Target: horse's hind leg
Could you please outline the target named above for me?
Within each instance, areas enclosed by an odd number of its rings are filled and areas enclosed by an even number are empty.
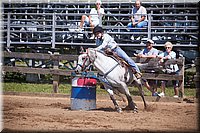
[[[134,103],[129,91],[128,87],[127,87],[126,83],[122,82],[120,83],[123,89],[119,89],[121,90],[121,93],[125,94],[127,98],[128,102],[128,108],[132,109],[137,112],[137,107],[135,103]]]
[[[132,109],[137,112],[137,107],[135,103],[133,101],[131,96],[130,95],[126,95],[128,102],[128,107]]]
[[[142,86],[141,79],[138,79],[135,81],[135,85],[138,87],[140,95],[142,98],[144,105],[145,110],[147,107],[146,100],[145,102],[144,94]]]

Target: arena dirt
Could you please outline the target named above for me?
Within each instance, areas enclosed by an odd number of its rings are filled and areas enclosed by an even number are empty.
[[[153,102],[152,99],[147,99],[148,105],[147,110],[144,110],[143,103],[140,98],[135,98],[139,111],[138,113],[134,113],[129,110],[125,110],[121,113],[117,113],[114,109],[112,102],[107,95],[97,95],[97,109],[88,111],[74,111],[70,110],[70,96],[63,97],[45,96],[33,96],[25,95],[27,96],[17,95],[3,95],[3,125],[4,131],[31,131],[45,131],[51,132],[62,131],[66,132],[95,131],[106,131],[104,132],[113,131],[113,132],[120,131],[130,131],[149,132],[153,131],[157,132],[162,131],[185,131],[192,132],[197,130],[198,125],[197,118],[198,111],[197,108],[197,102],[182,102],[170,101],[170,99],[165,98],[166,101]],[[120,106],[124,108],[127,104],[118,99]]]

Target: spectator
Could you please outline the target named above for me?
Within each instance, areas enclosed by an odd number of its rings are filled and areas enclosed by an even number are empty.
[[[96,8],[92,8],[90,12],[90,15],[89,16],[83,15],[82,16],[80,24],[80,26],[77,30],[78,32],[83,30],[84,23],[85,25],[90,27],[91,31],[93,31],[93,28],[101,23],[99,23],[100,21],[100,17],[103,17],[101,16],[105,14],[105,13],[103,8],[101,8],[101,4],[102,4],[101,0],[97,0],[95,4]],[[94,35],[90,38],[93,39],[94,39]]]
[[[128,28],[132,28],[136,27],[137,28],[141,28],[147,25],[148,24],[147,19],[147,13],[146,8],[141,5],[141,1],[140,0],[136,0],[135,3],[135,5],[132,10],[132,13],[130,13],[134,16],[131,16],[131,21],[127,26]],[[137,32],[140,30],[132,30],[134,29],[130,30],[132,32]],[[134,35],[132,35],[131,38],[131,40],[134,40]]]
[[[173,46],[171,42],[166,42],[164,46],[165,46],[166,51],[158,55],[158,59],[159,58],[161,63],[163,63],[165,60],[174,59],[176,58],[176,53],[173,51],[172,50]],[[173,73],[177,74],[179,73],[179,69],[177,64],[173,64],[169,65],[166,69],[166,72],[169,73]],[[174,98],[178,98],[178,93],[179,93],[178,89],[179,85],[179,81],[177,80],[175,81],[173,81],[175,96],[174,94]],[[165,93],[166,81],[161,81],[161,91],[163,91],[159,94],[157,94],[161,97],[164,97],[165,95]]]
[[[146,48],[145,48],[136,56],[139,58],[147,58],[148,62],[151,58],[156,58],[158,54],[158,50],[155,48],[153,48],[154,43],[155,42],[150,39],[148,39],[146,43]],[[158,95],[157,92],[157,81],[155,80],[144,80],[144,84],[147,89],[152,92],[152,96],[156,96]]]
[[[126,61],[132,68],[133,73],[135,74],[136,78],[141,78],[141,76],[142,76],[138,67],[132,59],[121,49],[110,35],[106,33],[104,33],[103,28],[99,26],[96,26],[93,31],[94,34],[96,38],[96,45],[99,46],[95,49],[101,51],[101,50],[106,51],[104,50],[110,51],[114,53]]]

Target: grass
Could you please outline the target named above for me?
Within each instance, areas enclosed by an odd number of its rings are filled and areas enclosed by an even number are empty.
[[[24,83],[15,83],[5,82],[7,83],[2,83],[3,92],[9,92],[7,91],[16,92],[32,92],[49,93],[53,93],[53,88],[52,84],[42,84]],[[70,94],[71,92],[71,84],[60,84],[59,87],[59,93],[64,94]],[[196,93],[195,88],[185,88],[185,96],[195,96]],[[168,96],[172,96],[174,95],[174,91],[172,87],[167,87],[166,90],[166,95]],[[138,90],[137,88],[133,87],[129,87],[130,93],[133,95],[139,95]],[[107,92],[99,87],[98,85],[97,87],[97,94],[107,94]],[[144,87],[144,91],[146,96],[151,96],[151,92],[149,91]],[[158,93],[160,90],[160,88],[158,88]]]

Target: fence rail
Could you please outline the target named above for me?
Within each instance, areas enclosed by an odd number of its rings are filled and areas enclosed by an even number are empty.
[[[4,63],[2,70],[6,72],[13,72],[24,73],[37,74],[41,74],[46,75],[44,74],[49,74],[53,76],[53,89],[56,94],[58,92],[59,84],[59,76],[63,75],[64,76],[70,76],[73,71],[73,70],[61,68],[59,64],[64,60],[72,61],[73,62],[72,66],[76,66],[76,62],[78,58],[78,55],[63,55],[55,54],[49,55],[51,54],[31,53],[30,53],[10,52],[4,52],[3,56],[5,61],[6,60],[11,62],[13,63]],[[173,64],[177,64],[179,67],[181,71],[179,75],[173,74],[153,73],[151,73],[143,71],[143,78],[147,79],[160,80],[179,80],[180,82],[180,93],[183,98],[184,96],[184,62],[184,58],[180,58],[178,59],[165,61],[165,65]],[[18,59],[19,59],[23,61],[27,60],[36,61],[43,61],[47,60],[48,62],[52,60],[51,66],[36,68],[36,66],[34,65],[30,67],[31,66],[24,66],[16,64],[17,60]],[[157,63],[156,60],[150,60],[148,65],[145,69],[151,69],[155,67],[151,66],[151,64],[153,64]],[[46,64],[44,63],[39,66],[43,66]],[[137,63],[136,59],[137,58],[133,58]],[[145,70],[144,67],[143,70]]]

